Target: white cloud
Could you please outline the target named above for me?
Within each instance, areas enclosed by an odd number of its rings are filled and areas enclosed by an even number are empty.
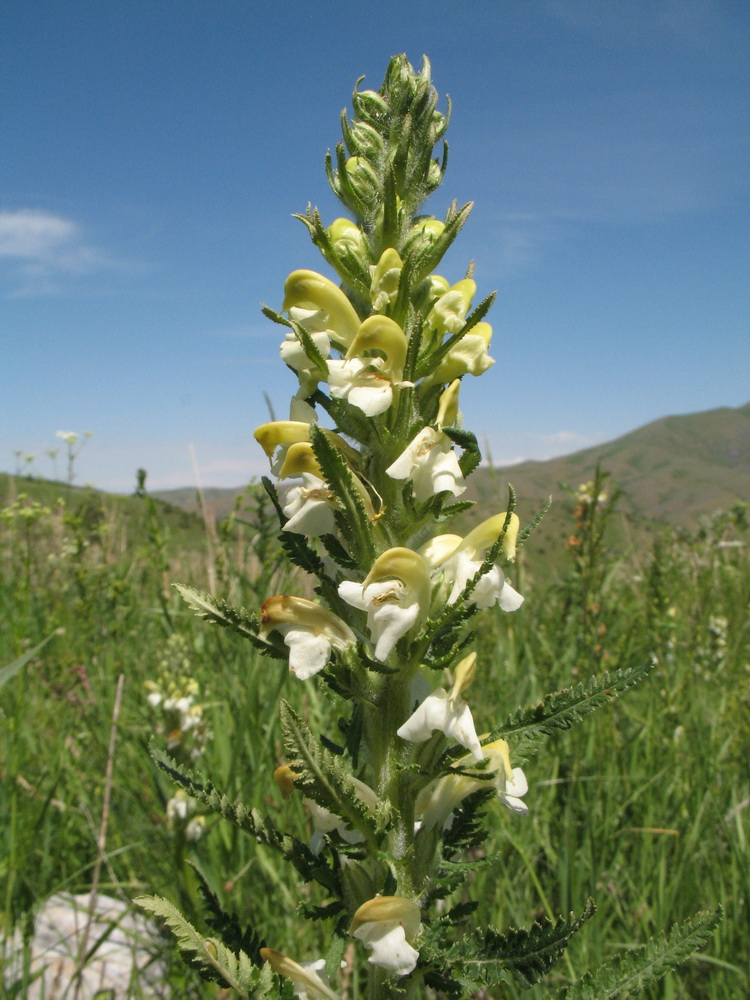
[[[18,296],[33,294],[49,294],[60,290],[60,281],[63,277],[80,276],[110,265],[102,253],[87,243],[75,221],[45,211],[33,209],[20,209],[14,211],[0,210],[0,263],[8,273],[14,286],[11,294]]]
[[[78,230],[75,224],[69,220],[40,211],[24,209],[13,212],[0,210],[0,256],[13,258],[32,259],[47,259],[65,251],[78,236]]]

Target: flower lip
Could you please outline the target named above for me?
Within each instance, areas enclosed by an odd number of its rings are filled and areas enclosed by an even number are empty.
[[[309,441],[299,441],[291,444],[288,449],[282,465],[279,471],[279,478],[281,479],[305,473],[315,476],[321,480],[323,476],[320,467]]]
[[[361,905],[355,913],[349,933],[363,942],[366,948],[372,952],[368,961],[394,975],[403,976],[414,970],[420,953],[409,944],[418,934],[421,924],[421,915],[418,905],[402,896],[377,896]]]
[[[413,591],[422,611],[422,615],[427,615],[431,586],[427,564],[420,554],[405,547],[394,547],[382,553],[375,561],[370,571],[362,584],[362,593],[372,584],[394,579],[398,580],[408,589]]]
[[[348,933],[352,933],[365,923],[370,922],[396,920],[403,924],[408,937],[415,937],[421,925],[421,912],[416,903],[403,897],[397,896],[382,896],[378,895],[362,904],[354,914]]]
[[[325,607],[303,598],[289,595],[275,595],[265,600],[261,608],[261,634],[266,635],[274,628],[283,624],[299,625],[309,629],[316,634],[324,634],[332,644],[340,648],[357,641],[355,635],[344,621]]]
[[[401,379],[407,352],[407,342],[404,332],[396,322],[388,317],[380,314],[375,314],[364,320],[345,354],[347,360],[362,356],[367,350],[379,350],[386,356],[385,371],[396,380]]]
[[[282,306],[282,312],[294,307],[300,307],[320,310],[328,314],[332,328],[331,332],[337,335],[343,343],[348,344],[354,337],[360,325],[360,319],[351,303],[341,289],[332,281],[319,273],[309,270],[302,269],[292,272],[287,278],[284,288],[285,294]]]

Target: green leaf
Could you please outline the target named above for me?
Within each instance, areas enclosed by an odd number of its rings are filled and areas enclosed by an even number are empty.
[[[552,497],[550,496],[545,503],[543,507],[534,518],[525,525],[519,532],[516,543],[516,549],[522,548],[525,542],[531,534],[541,522],[551,508],[552,502]]]
[[[479,465],[482,457],[476,437],[472,432],[463,429],[447,427],[443,429],[443,433],[465,451],[459,460],[459,466],[464,477],[468,477]]]
[[[304,769],[295,781],[297,787],[316,802],[344,820],[355,829],[363,833],[370,844],[374,846],[373,820],[362,802],[353,792],[353,787],[340,757],[321,745],[307,725],[297,714],[286,701],[282,701],[280,711],[285,746],[289,759],[300,762]]]
[[[250,957],[254,965],[260,967],[263,961],[260,955],[260,948],[265,946],[265,942],[252,927],[242,928],[236,915],[227,913],[222,907],[216,894],[211,888],[204,873],[195,862],[188,862],[196,874],[198,881],[198,888],[209,915],[205,917],[207,925],[220,937],[224,944],[235,952],[244,952]]]
[[[189,957],[192,965],[216,975],[219,980],[235,990],[243,1000],[258,1000],[269,995],[273,982],[270,966],[266,965],[259,969],[243,951],[233,953],[218,939],[204,937],[188,922],[171,902],[159,896],[141,896],[134,899],[136,904],[164,921],[176,937],[179,949]]]
[[[648,987],[691,956],[697,950],[703,947],[722,918],[724,912],[719,908],[713,912],[700,913],[674,926],[669,930],[652,939],[641,949],[621,953],[592,972],[586,973],[580,980],[556,994],[557,1000],[625,1000],[629,997],[641,996]]]
[[[328,365],[315,344],[311,335],[301,324],[291,321],[291,326],[294,332],[301,344],[306,355],[315,366],[325,379],[328,377]]]
[[[236,609],[223,600],[182,584],[172,584],[183,599],[199,618],[235,632],[250,641],[252,645],[266,655],[282,660],[287,658],[287,652],[276,647],[260,638],[258,634],[259,624],[257,616],[248,612],[244,608]]]
[[[350,538],[357,546],[362,562],[368,565],[374,561],[375,553],[369,517],[350,470],[344,457],[322,430],[311,424],[311,441],[314,453],[323,473],[325,479],[342,508]]]
[[[305,844],[294,837],[277,830],[270,818],[263,816],[257,809],[249,808],[241,802],[232,802],[209,781],[179,765],[162,750],[152,745],[149,752],[156,763],[171,779],[191,796],[205,805],[212,811],[227,819],[258,842],[274,850],[291,863],[306,881],[316,881],[334,894],[338,894],[338,875],[327,866],[324,860],[315,856]]]
[[[580,916],[571,913],[568,918],[560,917],[555,921],[543,920],[535,923],[529,928],[513,928],[503,933],[491,928],[484,931],[476,931],[457,947],[457,960],[452,963],[452,974],[467,974],[472,982],[490,986],[511,979],[524,988],[528,988],[541,980],[562,955],[571,938],[595,912],[594,901],[590,899]]]
[[[28,663],[35,658],[44,647],[59,633],[54,632],[39,643],[6,666],[0,669],[0,689],[17,674]]]
[[[627,690],[642,680],[654,668],[654,661],[637,666],[621,669],[612,674],[605,673],[601,678],[594,677],[573,687],[549,694],[536,706],[516,713],[508,718],[504,724],[492,731],[484,744],[503,737],[512,743],[514,762],[522,763],[535,753],[543,735],[551,735],[555,730],[568,729],[599,708],[613,701]]]

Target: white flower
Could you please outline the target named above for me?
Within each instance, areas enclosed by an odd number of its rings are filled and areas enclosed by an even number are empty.
[[[307,354],[301,340],[294,330],[289,330],[280,346],[281,359],[299,375],[301,395],[306,397],[314,392],[322,373],[315,363]],[[320,310],[310,310],[291,307],[289,311],[290,318],[306,330],[319,354],[325,359],[329,356],[331,345],[330,336],[336,334],[328,328],[328,315]]]
[[[374,314],[363,321],[343,360],[328,362],[330,392],[332,396],[346,400],[363,411],[368,416],[376,416],[386,411],[392,403],[394,389],[413,384],[402,381],[407,349],[406,335],[397,323],[384,315]],[[370,355],[370,351],[377,351],[385,357]]]
[[[393,380],[384,370],[386,362],[382,358],[368,357],[345,360],[328,361],[328,379],[331,395],[337,398],[344,399],[370,417],[379,415],[387,410],[391,405],[393,397]]]
[[[309,962],[297,963],[284,954],[269,948],[260,948],[260,956],[268,962],[276,973],[291,980],[295,995],[302,1000],[339,1000],[338,996],[327,984],[321,976],[326,964],[325,959],[321,959]]]
[[[434,731],[438,730],[470,750],[476,760],[483,760],[483,752],[478,739],[470,708],[460,695],[473,680],[476,653],[472,653],[459,663],[456,669],[456,680],[450,692],[442,688],[437,688],[424,699],[412,715],[397,731],[397,735],[412,742],[422,742],[428,740]]]
[[[314,854],[318,854],[325,841],[325,835],[334,831],[347,843],[352,844],[361,843],[365,838],[359,831],[351,830],[339,816],[309,798],[303,798],[303,802],[309,810],[313,824],[313,833],[310,844],[310,848]],[[347,775],[346,780],[351,786],[355,796],[365,807],[370,814],[374,815],[378,808],[379,802],[377,795],[369,786],[351,775]]]
[[[362,843],[364,836],[358,831],[349,829],[341,818],[329,810],[308,798],[303,798],[303,803],[309,810],[313,825],[313,832],[310,843],[310,848],[314,855],[319,853],[325,842],[325,835],[335,831],[348,844]]]
[[[450,440],[445,434],[430,427],[424,427],[398,458],[386,470],[386,474],[392,478],[402,480],[411,479],[413,484],[413,492],[417,502],[423,502],[440,492],[447,491],[457,497],[465,491],[464,478]]]
[[[360,906],[354,915],[349,934],[362,941],[371,954],[368,961],[398,976],[408,975],[415,967],[420,953],[408,943],[417,936],[421,925],[421,917],[419,907],[411,901],[399,896],[377,896]]]
[[[262,622],[260,634],[264,638],[271,630],[276,629],[283,635],[285,643],[289,649],[289,668],[300,680],[305,680],[322,670],[330,657],[332,648],[343,649],[357,640],[354,634],[344,622],[329,610],[308,600],[293,596],[277,595],[266,600],[261,609]]]
[[[399,639],[427,614],[430,594],[430,583],[427,565],[419,554],[409,549],[398,547],[388,550],[379,556],[364,582],[344,581],[339,585],[338,592],[342,599],[351,605],[367,612],[368,627],[375,646],[375,657],[383,663],[389,656]]]
[[[206,817],[201,815],[190,820],[185,830],[185,836],[187,841],[193,843],[197,843],[202,837],[205,830]]]
[[[423,790],[417,798],[416,814],[421,817],[421,823],[427,830],[434,827],[445,828],[450,826],[453,812],[465,798],[477,791],[491,787],[488,781],[465,774],[448,774]],[[528,783],[521,768],[511,768],[508,743],[501,739],[484,746],[483,750],[489,764],[482,774],[490,777],[499,801],[516,814],[528,814],[528,806],[521,800],[528,790]],[[470,761],[467,757],[459,761],[457,766],[465,768]]]
[[[190,798],[184,790],[179,789],[171,799],[167,801],[166,810],[167,822],[171,825],[179,821],[185,821],[195,808],[195,804],[194,800]]]
[[[479,322],[452,347],[429,378],[430,382],[447,382],[467,374],[478,376],[487,371],[495,362],[488,352],[493,330],[488,322]]]
[[[283,512],[289,519],[284,526],[284,530],[302,534],[313,537],[333,532],[335,526],[333,496],[324,480],[307,473],[302,473],[302,484],[294,483],[279,487]]]
[[[440,567],[451,587],[447,603],[453,603],[458,600],[466,585],[476,574],[484,562],[484,551],[497,540],[506,522],[507,514],[502,513],[480,524],[454,546],[453,542],[458,536],[439,536],[423,547],[422,552],[432,565]],[[501,569],[495,565],[479,579],[468,600],[482,609],[491,607],[498,603],[505,612],[516,610],[523,602],[523,597],[507,582]],[[511,513],[502,543],[503,552],[508,559],[515,558],[515,545],[519,527],[518,516]]]

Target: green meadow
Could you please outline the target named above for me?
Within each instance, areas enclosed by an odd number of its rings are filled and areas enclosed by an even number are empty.
[[[304,895],[273,855],[225,821],[208,816],[199,841],[166,815],[175,788],[149,757],[150,744],[188,759],[199,750],[193,765],[232,798],[271,812],[277,825],[307,837],[305,812],[297,800],[283,801],[272,775],[283,759],[277,705],[283,696],[308,717],[329,718],[334,708],[322,684],[296,682],[278,661],[262,658],[239,637],[196,619],[171,584],[184,583],[255,611],[272,593],[308,593],[282,557],[273,510],[260,487],[250,487],[221,522],[144,496],[118,497],[56,483],[3,476],[0,485],[0,934],[30,933],[37,908],[55,892],[87,893],[96,877],[99,891],[126,900],[150,892],[172,899],[195,925],[208,933],[195,863],[220,901],[273,948],[320,954],[326,925],[292,920],[295,907],[326,902],[314,889]],[[750,569],[748,562],[750,510],[739,503],[680,527],[621,526],[616,484],[606,480],[607,499],[561,505],[555,513],[563,530],[553,568],[540,569],[533,532],[518,559],[512,580],[527,599],[518,613],[484,612],[477,679],[468,694],[478,731],[488,731],[516,705],[535,705],[545,694],[615,670],[653,664],[648,675],[624,695],[571,730],[560,730],[527,763],[529,817],[520,818],[489,803],[500,866],[479,869],[463,893],[481,904],[476,921],[504,928],[583,909],[590,897],[597,908],[543,988],[509,989],[502,996],[542,998],[620,951],[646,945],[651,936],[694,914],[721,906],[725,914],[707,947],[644,994],[657,1000],[746,998],[750,992]],[[174,737],[149,692],[167,676],[190,682],[203,727]],[[163,998],[221,996],[180,960],[165,935]],[[23,999],[30,985],[25,977],[5,984],[6,996]],[[519,491],[521,522],[534,514]],[[118,681],[123,692],[113,724]]]

